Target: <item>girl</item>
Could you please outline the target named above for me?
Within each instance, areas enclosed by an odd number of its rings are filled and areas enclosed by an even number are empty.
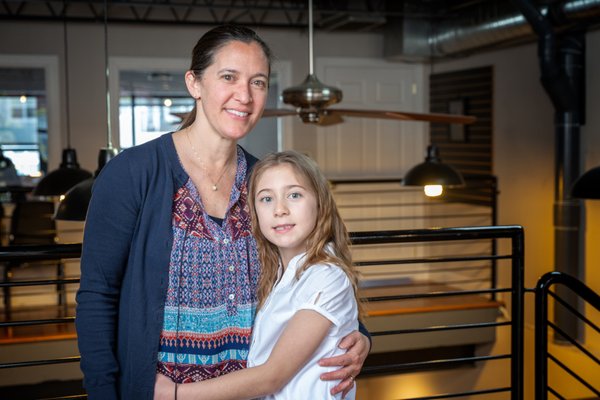
[[[357,274],[352,267],[347,231],[338,212],[326,179],[312,160],[296,151],[269,154],[255,166],[250,181],[249,204],[251,208],[254,234],[258,243],[259,257],[263,267],[258,290],[260,310],[256,316],[248,361],[249,368],[207,381],[177,386],[161,377],[157,390],[159,398],[172,398],[175,392],[178,400],[189,399],[251,399],[262,396],[268,399],[338,399],[342,396],[330,394],[335,382],[319,380],[322,369],[317,363],[322,358],[342,353],[337,344],[344,336],[357,329],[358,304],[357,297]],[[353,389],[346,398],[353,399],[355,394]]]

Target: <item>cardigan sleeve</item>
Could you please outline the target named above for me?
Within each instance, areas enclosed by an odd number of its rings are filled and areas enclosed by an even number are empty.
[[[90,400],[99,399],[118,399],[118,386],[119,364],[117,354],[117,341],[118,315],[121,284],[129,255],[131,241],[136,224],[141,195],[136,193],[127,156],[122,153],[107,164],[95,180],[86,220],[81,261],[81,279],[77,297],[76,323],[79,350],[81,355],[81,366],[84,376],[84,385]]]

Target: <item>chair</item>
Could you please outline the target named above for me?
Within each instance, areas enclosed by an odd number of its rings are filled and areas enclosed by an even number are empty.
[[[57,243],[57,233],[55,221],[53,217],[54,213],[54,203],[50,201],[24,201],[16,204],[11,217],[9,240],[9,246],[16,245],[51,245]],[[26,263],[8,262],[4,267],[4,282],[8,282],[12,277],[12,272],[14,268],[27,266],[34,264]],[[11,300],[10,287],[3,287],[5,312],[7,319],[10,319],[11,307]],[[57,284],[58,300],[58,305],[66,309],[66,292],[63,284]],[[57,270],[57,279],[64,279],[64,267],[62,262],[58,261],[56,265]],[[42,260],[41,264],[45,264]]]

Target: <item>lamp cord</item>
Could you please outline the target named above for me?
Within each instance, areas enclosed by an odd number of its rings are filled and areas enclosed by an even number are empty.
[[[112,149],[111,115],[110,99],[109,80],[109,73],[108,50],[108,0],[104,0],[104,42],[105,64],[105,88],[106,92],[107,126],[107,148]]]
[[[71,148],[70,121],[70,106],[69,83],[69,70],[68,63],[69,65],[67,30],[67,18],[66,14],[67,4],[67,0],[63,0],[63,20],[64,52],[65,88],[66,114],[66,120],[67,142],[67,148]]]
[[[313,34],[314,36],[313,29],[313,7],[312,0],[309,0],[308,6],[309,6],[308,12],[309,44],[309,75],[313,75],[314,71],[313,50]]]

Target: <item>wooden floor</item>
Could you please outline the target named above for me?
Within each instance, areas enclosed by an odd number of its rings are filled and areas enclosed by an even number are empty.
[[[0,318],[0,324],[8,322],[13,323],[21,321],[40,320],[50,320],[66,318],[69,322],[57,323],[51,323],[37,324],[33,326],[4,326],[0,327],[0,345],[7,344],[27,343],[43,341],[72,339],[76,338],[74,322],[75,309],[74,306],[68,306],[66,310],[58,306],[45,306],[33,308],[12,310],[9,319],[3,309]]]
[[[489,308],[498,308],[504,305],[502,302],[491,300],[488,297],[480,295],[456,295],[454,296],[426,297],[397,300],[389,300],[367,303],[365,307],[368,316],[379,316],[446,311],[471,310]],[[374,297],[385,297],[434,293],[439,294],[456,292],[457,289],[443,284],[426,282],[416,284],[393,286],[374,287],[361,289],[359,291],[360,296],[365,298]]]
[[[5,344],[28,343],[42,341],[72,339],[76,338],[74,323],[75,307],[71,304],[66,310],[58,306],[48,306],[25,309],[17,309],[12,312],[9,319],[3,311],[0,315],[0,323],[34,320],[49,320],[61,318],[67,318],[69,322],[40,324],[32,326],[20,326],[0,327],[0,345]],[[428,312],[446,310],[488,308],[495,308],[503,305],[496,301],[491,301],[482,296],[458,296],[447,298],[427,298],[378,302],[367,305],[367,315],[374,316]],[[376,296],[390,296],[411,293],[426,293],[447,291],[451,289],[438,284],[425,284],[421,285],[412,285],[361,289],[360,294],[365,297]]]

